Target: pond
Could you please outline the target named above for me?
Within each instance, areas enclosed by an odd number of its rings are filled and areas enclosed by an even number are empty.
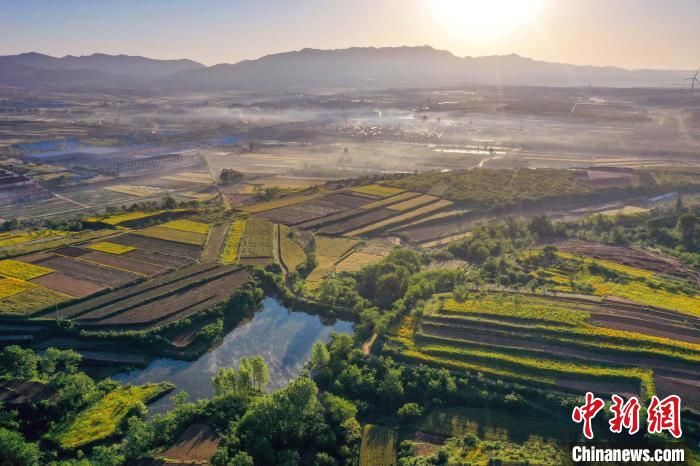
[[[299,375],[310,357],[312,345],[318,340],[327,342],[332,332],[352,333],[352,323],[346,321],[336,320],[332,323],[324,321],[317,315],[291,311],[272,298],[265,298],[262,303],[262,309],[256,313],[251,320],[243,323],[225,336],[221,344],[194,361],[185,361],[162,358],[153,360],[147,367],[114,375],[112,379],[125,383],[137,385],[153,382],[167,381],[172,383],[177,387],[176,391],[184,390],[189,393],[191,401],[212,396],[213,392],[211,378],[220,368],[237,367],[241,358],[260,354],[264,357],[270,369],[270,389],[277,389],[286,385],[290,380]],[[172,405],[169,395],[149,405],[149,413],[166,412]]]

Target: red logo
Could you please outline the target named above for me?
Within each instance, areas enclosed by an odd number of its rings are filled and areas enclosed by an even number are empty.
[[[648,433],[660,433],[667,430],[674,438],[681,438],[682,432],[680,419],[681,405],[681,400],[679,396],[675,395],[671,395],[661,400],[656,396],[652,397],[648,410]]]
[[[579,423],[583,422],[583,433],[586,438],[590,439],[594,438],[592,426],[592,420],[604,406],[604,400],[597,398],[591,392],[587,392],[585,397],[586,401],[584,405],[580,407],[575,407],[572,414],[572,418],[574,422]]]
[[[682,434],[681,423],[681,398],[676,395],[671,395],[661,400],[656,396],[652,397],[648,406],[647,425],[647,433],[660,433],[667,431],[675,438],[680,438]],[[639,400],[635,397],[631,397],[626,401],[618,395],[612,395],[612,404],[610,408],[613,417],[609,420],[610,431],[614,433],[621,433],[625,428],[630,436],[640,431],[640,414],[641,406]],[[603,408],[605,403],[602,399],[595,397],[593,393],[587,391],[584,404],[573,409],[572,420],[577,423],[583,423],[583,435],[590,440],[594,438],[592,421]]]

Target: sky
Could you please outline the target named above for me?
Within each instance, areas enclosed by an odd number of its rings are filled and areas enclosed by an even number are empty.
[[[0,0],[0,55],[34,51],[56,56],[100,53],[140,55],[156,58],[188,58],[210,65],[257,58],[267,54],[309,48],[331,49],[358,46],[402,46],[429,45],[462,56],[502,55],[514,53],[535,59],[586,65],[609,65],[630,68],[695,69],[700,65],[700,0],[273,0]]]

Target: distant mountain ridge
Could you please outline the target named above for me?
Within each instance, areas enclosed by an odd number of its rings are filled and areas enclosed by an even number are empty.
[[[208,67],[191,60],[157,60],[136,56],[96,54],[77,57],[70,55],[58,58],[32,52],[0,57],[0,85],[64,88],[90,86],[98,88],[120,87],[182,89],[300,90],[318,88],[396,88],[400,87],[423,88],[480,84],[487,85],[596,86],[679,86],[689,71],[651,70],[630,70],[614,67],[581,66],[538,61],[516,55],[473,57],[458,57],[447,51],[423,47],[357,47],[333,50],[306,49],[269,55],[253,60],[246,60],[233,64],[221,64]]]

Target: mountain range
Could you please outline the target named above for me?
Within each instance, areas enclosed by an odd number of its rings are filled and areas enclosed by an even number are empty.
[[[428,88],[467,85],[609,86],[614,87],[644,86],[677,87],[692,72],[673,70],[631,70],[615,67],[582,66],[538,61],[516,55],[473,57],[458,57],[447,51],[422,46],[416,47],[351,48],[332,50],[307,49],[264,56],[255,60],[246,60],[233,64],[220,64],[209,67],[191,60],[158,60],[138,56],[95,54],[87,56],[66,56],[59,58],[33,52],[16,55],[0,56],[0,85],[28,88],[81,89],[174,89],[199,90],[228,89],[257,90],[308,90],[316,88]]]

